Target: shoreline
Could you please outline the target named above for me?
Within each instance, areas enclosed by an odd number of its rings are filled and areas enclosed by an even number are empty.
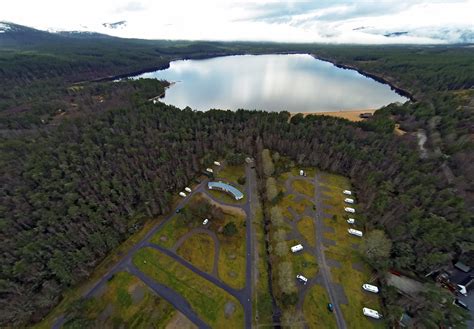
[[[359,115],[363,113],[371,113],[372,115],[378,110],[376,109],[355,109],[353,110],[342,110],[334,111],[312,112],[291,112],[290,114],[290,118],[298,114],[302,114],[305,117],[309,115],[321,115],[341,118],[346,119],[350,121],[356,122],[365,120],[366,119],[360,117]]]

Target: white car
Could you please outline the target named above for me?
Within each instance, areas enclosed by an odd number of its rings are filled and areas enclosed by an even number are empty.
[[[349,213],[355,213],[355,209],[350,207],[344,207],[344,210]]]
[[[302,275],[298,274],[296,277],[297,279],[305,285],[308,281],[308,279]]]
[[[367,283],[362,285],[362,288],[366,291],[374,293],[378,293],[379,291],[378,287],[370,284],[367,284]]]
[[[347,195],[351,195],[353,193],[349,190],[343,190],[343,194]]]
[[[204,226],[208,224],[209,220],[207,218],[205,219],[204,220],[202,224],[204,225]]]
[[[368,308],[364,307],[363,310],[363,314],[368,317],[375,318],[373,319],[378,319],[382,318],[382,316],[378,311]]]
[[[351,204],[355,203],[354,202],[354,199],[350,198],[346,198],[345,197],[344,202]]]
[[[348,220],[347,218],[347,223],[350,224],[355,224],[355,219],[353,218],[349,218]]]

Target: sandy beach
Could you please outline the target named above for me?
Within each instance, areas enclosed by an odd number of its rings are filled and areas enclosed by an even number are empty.
[[[301,113],[305,116],[310,115],[324,115],[337,117],[347,119],[351,121],[360,121],[365,120],[359,116],[360,114],[365,113],[372,113],[372,114],[377,110],[375,109],[365,109],[363,110],[359,110],[335,111],[315,112],[311,112]],[[292,113],[292,116],[297,114],[299,113]]]

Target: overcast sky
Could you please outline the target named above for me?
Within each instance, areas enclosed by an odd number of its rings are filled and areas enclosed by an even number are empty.
[[[294,1],[278,1],[192,0],[188,1],[178,0],[82,0],[78,1],[56,0],[21,0],[5,1],[1,3],[0,20],[17,23],[43,29],[70,30],[90,30],[118,36],[153,39],[260,40],[292,42],[371,43],[435,43],[474,42],[474,0],[433,0],[429,1],[409,0],[350,1],[344,0]],[[127,25],[114,29],[104,27],[102,23],[111,23],[125,20]]]

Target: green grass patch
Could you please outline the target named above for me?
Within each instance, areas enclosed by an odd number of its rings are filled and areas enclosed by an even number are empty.
[[[311,246],[315,246],[316,242],[315,230],[314,219],[308,216],[305,216],[301,218],[301,219],[297,224],[297,228],[302,235]]]
[[[221,221],[211,223],[211,229],[213,229],[217,232],[228,223],[232,222],[236,225],[237,233],[231,236],[227,236],[223,233],[218,233],[218,237],[220,244],[218,267],[218,274],[220,279],[230,286],[237,289],[243,288],[245,285],[246,261],[246,237],[245,216],[224,211],[225,216]]]
[[[208,273],[211,273],[213,268],[214,262],[214,256],[215,252],[214,243],[213,239],[207,234],[203,233],[198,233],[191,236],[185,240],[177,250],[177,254],[188,261],[201,270]]]
[[[315,277],[318,271],[318,266],[315,257],[310,254],[306,252],[302,251],[291,255],[291,260],[293,264],[295,275],[301,274],[309,279]]]
[[[229,182],[230,182],[237,187],[243,188],[243,186],[238,183],[239,178],[244,177],[245,177],[245,165],[238,165],[234,166],[226,165],[216,170],[215,178],[220,179],[218,178],[223,179]]]
[[[172,248],[181,236],[182,236],[192,229],[201,225],[202,225],[202,220],[200,224],[197,220],[190,223],[185,223],[184,218],[181,214],[177,214],[167,223],[151,238],[151,242],[166,248]]]
[[[73,328],[82,327],[87,323],[87,327],[96,328],[117,328],[121,327],[128,328],[165,328],[177,311],[166,301],[152,292],[146,285],[137,278],[126,272],[119,272],[108,282],[104,292],[98,297],[89,299],[82,303],[76,305],[74,312],[70,319],[64,324],[64,328]]]
[[[349,328],[385,328],[383,320],[373,321],[364,316],[362,312],[362,307],[367,307],[382,311],[380,302],[378,295],[365,292],[361,289],[362,284],[371,282],[371,272],[369,267],[365,265],[356,250],[353,249],[353,244],[360,243],[361,239],[356,237],[350,236],[347,231],[349,226],[345,220],[347,216],[344,211],[344,196],[341,191],[345,189],[350,189],[349,181],[345,178],[337,175],[324,173],[325,186],[330,189],[324,195],[331,197],[325,203],[334,206],[328,212],[332,215],[336,215],[337,221],[329,218],[324,219],[325,224],[334,228],[334,233],[325,233],[326,237],[335,241],[336,245],[329,247],[326,252],[326,257],[337,260],[341,264],[341,268],[331,268],[332,277],[334,281],[343,285],[348,301],[348,305],[341,305],[342,312]],[[362,272],[352,268],[352,263],[358,263],[363,265],[364,269]]]
[[[297,179],[292,182],[292,186],[295,191],[304,195],[310,198],[314,198],[315,187],[314,189],[314,184],[306,180],[301,179]]]
[[[327,307],[329,300],[326,290],[322,286],[318,285],[314,285],[306,294],[303,306],[303,311],[308,327],[312,329],[328,329],[337,328],[336,320],[335,319],[334,314],[328,311]],[[345,323],[350,324],[350,319],[347,319]],[[365,328],[364,326],[359,328]]]
[[[224,291],[175,261],[171,258],[151,248],[140,249],[133,257],[133,262],[139,269],[158,282],[167,286],[174,290],[185,298],[200,318],[212,327],[217,328],[243,328],[244,324],[244,316],[243,309],[238,300]],[[227,303],[233,303],[235,307],[233,314],[226,317],[224,310]]]
[[[292,194],[286,194],[278,203],[278,205],[281,209],[283,215],[287,218],[291,220],[295,220],[291,214],[288,209],[290,207],[294,209],[297,213],[301,215],[304,211],[306,207],[310,207],[311,208],[313,207],[313,203],[307,199],[303,199],[299,202],[295,201],[296,196]]]

